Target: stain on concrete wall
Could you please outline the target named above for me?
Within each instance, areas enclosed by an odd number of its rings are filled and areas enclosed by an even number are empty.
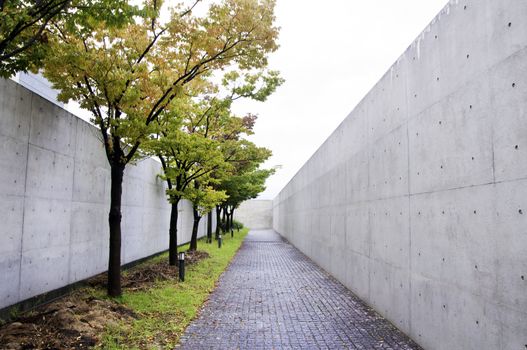
[[[274,228],[387,318],[427,349],[527,349],[527,20],[527,2],[512,0],[459,1],[449,3],[311,158],[274,200]]]
[[[0,211],[3,215],[0,230],[0,308],[90,277],[107,269],[110,174],[109,166],[96,128],[14,82],[0,79]],[[123,186],[122,229],[123,233],[122,258],[124,264],[168,249],[169,206],[165,194],[165,185],[157,176],[161,171],[160,164],[152,159],[146,159],[126,168]],[[189,242],[192,228],[192,209],[187,201],[180,204],[179,241]],[[206,220],[201,220],[200,235],[205,235]]]

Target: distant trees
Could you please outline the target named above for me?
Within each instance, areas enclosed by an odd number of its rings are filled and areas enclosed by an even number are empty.
[[[202,17],[195,16],[191,7],[176,5],[166,21],[160,18],[162,1],[149,0],[142,5],[128,25],[120,27],[109,26],[88,14],[83,20],[82,25],[64,26],[47,39],[54,54],[46,57],[44,74],[60,92],[58,97],[61,101],[76,100],[84,108],[92,112],[94,123],[99,127],[111,171],[111,191],[109,220],[110,236],[110,246],[108,272],[108,294],[115,297],[121,294],[120,275],[121,253],[121,201],[123,176],[126,166],[141,156],[140,146],[158,131],[158,120],[168,115],[177,120],[179,109],[186,96],[196,96],[209,87],[206,81],[215,72],[228,67],[247,70],[264,67],[267,63],[267,55],[277,48],[276,41],[278,30],[273,24],[274,0],[228,0],[210,5],[207,15]],[[202,152],[205,141],[196,139],[192,134],[178,134],[187,141],[189,152]],[[180,194],[172,190],[171,196]]]
[[[197,229],[202,216],[227,199],[225,192],[218,187],[222,180],[231,176],[236,167],[234,162],[242,161],[236,158],[250,142],[241,139],[242,135],[251,135],[255,117],[251,116],[240,118],[233,116],[231,112],[232,102],[240,98],[249,98],[263,102],[283,81],[275,71],[262,72],[248,73],[230,72],[225,75],[220,88],[209,84],[207,91],[211,93],[191,98],[186,97],[179,100],[177,109],[163,114],[157,121],[157,131],[148,142],[144,143],[143,148],[147,153],[158,157],[161,161],[164,173],[162,176],[167,182],[168,189],[167,193],[171,204],[171,216],[169,232],[169,263],[176,266],[178,238],[177,226],[178,218],[178,204],[183,199],[187,199],[193,203],[194,220],[190,246],[191,251],[197,249]],[[223,98],[217,97],[220,89],[225,89]]]
[[[256,198],[259,194],[265,190],[265,181],[276,171],[273,169],[258,169],[259,164],[268,158],[270,154],[266,155],[262,154],[262,158],[251,161],[251,167],[242,168],[238,170],[238,173],[225,179],[222,183],[220,187],[225,192],[228,197],[227,200],[222,203],[221,209],[225,214],[226,219],[223,223],[226,232],[231,231],[231,235],[233,229],[234,211],[243,202],[247,200]]]
[[[149,154],[157,156],[161,161],[163,169],[162,178],[166,180],[168,189],[167,193],[171,206],[171,212],[169,232],[169,265],[177,265],[177,256],[178,234],[177,230],[178,214],[178,205],[183,198],[194,199],[198,202],[203,202],[210,198],[201,198],[199,181],[206,181],[212,171],[221,171],[225,166],[223,156],[218,147],[217,142],[194,132],[189,132],[193,128],[191,115],[201,114],[202,110],[199,106],[187,101],[186,108],[180,108],[179,113],[183,114],[166,113],[159,118],[158,130],[151,140],[144,144],[144,148]],[[221,195],[209,191],[208,195],[219,200],[224,199]]]

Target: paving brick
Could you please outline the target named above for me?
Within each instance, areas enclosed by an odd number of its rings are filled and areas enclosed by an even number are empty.
[[[221,277],[217,288],[212,294],[198,318],[191,323],[182,337],[179,347],[185,349],[421,349],[418,345],[365,304],[340,283],[273,231],[251,231],[227,270]]]

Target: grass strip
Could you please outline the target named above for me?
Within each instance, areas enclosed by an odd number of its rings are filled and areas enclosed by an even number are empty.
[[[130,324],[120,324],[109,326],[102,337],[101,349],[156,349],[173,348],[188,325],[196,316],[201,307],[215,287],[217,281],[241,245],[248,232],[247,228],[237,231],[231,239],[230,235],[225,235],[221,250],[214,241],[211,245],[201,240],[197,250],[206,251],[211,257],[202,260],[186,269],[185,282],[164,281],[158,282],[151,288],[141,291],[124,292],[123,296],[114,300],[133,310],[139,317]],[[154,259],[168,259],[167,255],[165,254]],[[180,250],[187,250],[189,245],[185,245]]]

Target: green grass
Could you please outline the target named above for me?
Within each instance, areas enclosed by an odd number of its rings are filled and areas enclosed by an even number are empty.
[[[151,288],[145,291],[126,292],[117,301],[129,307],[139,315],[139,319],[134,320],[132,324],[124,324],[109,326],[102,337],[101,349],[148,349],[173,348],[178,342],[180,337],[189,323],[195,318],[200,308],[214,289],[218,278],[225,269],[239,248],[249,230],[243,229],[231,237],[225,234],[222,248],[218,250],[217,243],[207,244],[203,240],[199,242],[198,249],[209,253],[210,257],[186,268],[185,282],[177,282],[171,281],[159,282]],[[165,254],[153,259],[167,259],[167,255]],[[179,249],[188,250],[188,244]]]

